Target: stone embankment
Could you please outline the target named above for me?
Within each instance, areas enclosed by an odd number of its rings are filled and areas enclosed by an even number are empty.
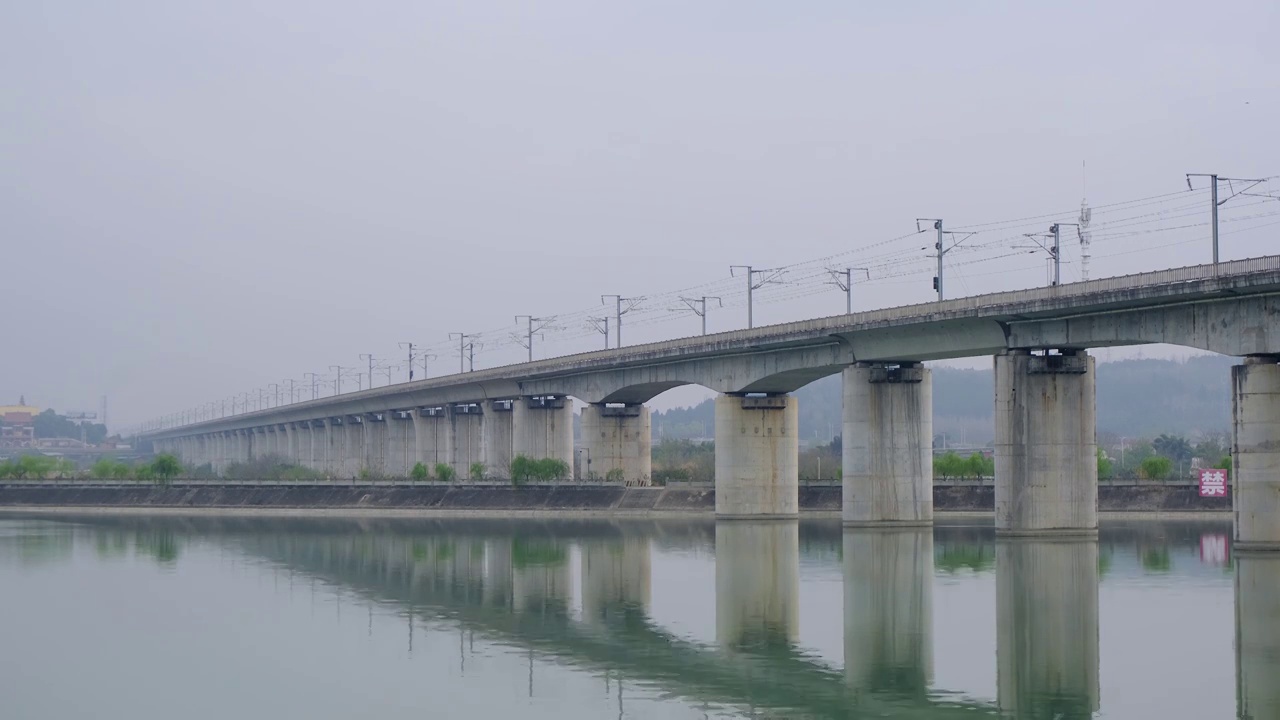
[[[713,514],[716,494],[710,485],[676,485],[646,488],[598,484],[537,485],[518,487],[492,485],[322,484],[217,484],[176,482],[170,486],[134,485],[0,483],[0,508],[124,508],[149,509],[345,510],[441,513],[690,514]],[[1230,498],[1201,498],[1195,485],[1114,485],[1099,486],[1099,511],[1106,512],[1174,513],[1181,512],[1231,511]],[[994,507],[994,488],[984,483],[937,484],[934,488],[934,511],[991,512]],[[802,513],[840,514],[843,491],[839,485],[801,485],[798,496]]]

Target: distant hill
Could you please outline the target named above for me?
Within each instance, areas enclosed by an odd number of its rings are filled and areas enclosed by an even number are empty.
[[[1240,360],[1222,356],[1200,356],[1181,361],[1152,359],[1127,360],[1097,364],[1098,432],[1146,438],[1163,433],[1188,436],[1204,433],[1222,433],[1230,430],[1231,399],[1230,368]],[[985,445],[993,439],[993,374],[991,370],[969,370],[934,367],[934,435],[945,434],[950,445]],[[800,434],[804,442],[824,442],[841,433],[841,392],[839,375],[820,380],[798,390]],[[654,439],[714,436],[713,402],[708,400],[696,406],[652,413]]]

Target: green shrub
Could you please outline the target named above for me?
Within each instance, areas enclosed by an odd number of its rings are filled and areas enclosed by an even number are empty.
[[[1112,476],[1113,472],[1113,464],[1111,460],[1107,458],[1102,449],[1097,449],[1097,473],[1099,478],[1107,478]]]
[[[486,468],[484,463],[480,462],[475,462],[470,465],[469,471],[470,479],[475,480],[485,480]]]
[[[154,472],[151,464],[144,463],[136,466],[133,470],[134,477],[140,481],[153,481],[155,478]]]
[[[1173,468],[1173,462],[1168,458],[1158,455],[1154,455],[1143,459],[1139,467],[1139,471],[1142,477],[1153,480],[1162,480],[1168,477]]]
[[[522,454],[515,456],[511,463],[511,480],[513,485],[519,485],[529,481],[533,475],[532,461]]]
[[[181,474],[183,470],[181,463],[174,455],[165,453],[157,456],[152,460],[151,467],[152,473],[155,479],[162,483],[167,483],[173,478]]]
[[[22,456],[18,459],[14,473],[14,477],[19,478],[41,479],[45,477],[56,468],[58,461],[54,458],[41,455],[28,455]]]
[[[456,471],[450,464],[444,463],[436,463],[434,467],[436,478],[441,482],[453,482],[456,476]]]
[[[625,480],[624,471],[620,468],[615,467],[609,470],[606,474],[605,479],[609,482],[621,482]]]
[[[91,466],[90,471],[92,477],[100,479],[111,478],[114,470],[115,462],[112,458],[105,457],[100,459]]]
[[[9,460],[4,460],[0,462],[0,479],[16,477],[17,465]]]
[[[421,462],[417,462],[413,467],[410,473],[411,479],[416,482],[420,482],[429,478],[429,472],[425,464]]]

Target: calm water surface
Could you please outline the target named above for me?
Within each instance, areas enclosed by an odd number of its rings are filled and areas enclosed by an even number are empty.
[[[1105,523],[1097,541],[996,540],[991,527],[944,520],[931,531],[842,530],[838,523],[576,522],[89,517],[60,520],[0,515],[0,718],[513,718],[970,718],[975,716],[1145,718],[1280,717],[1280,558],[1228,553],[1229,522]]]

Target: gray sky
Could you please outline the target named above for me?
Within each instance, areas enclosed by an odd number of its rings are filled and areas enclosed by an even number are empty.
[[[338,365],[361,366],[360,352],[398,359],[400,340],[438,345],[432,375],[458,368],[448,332],[483,332],[480,368],[515,361],[525,352],[508,338],[515,313],[560,316],[537,356],[595,349],[603,339],[583,327],[604,292],[651,298],[623,322],[625,344],[696,333],[697,318],[673,312],[676,291],[725,296],[726,308],[711,315],[712,331],[745,325],[741,281],[728,277],[728,264],[800,265],[758,296],[757,324],[842,312],[841,294],[820,284],[824,261],[873,267],[856,300],[862,309],[925,301],[931,298],[927,237],[907,237],[917,216],[940,217],[956,227],[1044,215],[1071,222],[1082,196],[1081,161],[1087,161],[1087,196],[1095,207],[1186,190],[1183,172],[1215,172],[1238,177],[1280,175],[1277,3],[1260,0],[1209,6],[1199,2],[949,3],[586,2],[173,2],[7,2],[0,11],[0,215],[7,351],[0,354],[0,403],[18,399],[61,410],[94,409],[107,394],[115,427]],[[1093,277],[1207,261],[1207,195],[1189,193],[1095,212]],[[1043,257],[1011,250],[1020,233],[1045,230],[1048,218],[987,228],[947,260],[949,296],[1045,283]],[[1223,256],[1234,258],[1274,253],[1280,202],[1239,197],[1224,207]],[[1077,245],[1067,245],[1066,280],[1078,278]]]

